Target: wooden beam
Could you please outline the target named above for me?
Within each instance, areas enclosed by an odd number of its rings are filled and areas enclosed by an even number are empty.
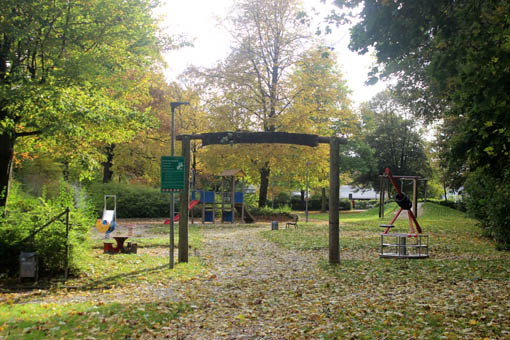
[[[413,208],[414,216],[417,217],[418,217],[418,197],[417,182],[417,178],[413,179]]]
[[[179,221],[178,262],[180,263],[184,262],[188,262],[188,217],[189,213],[188,209],[189,191],[190,160],[190,140],[189,136],[185,136],[182,140],[182,154],[185,159],[185,179],[184,192],[180,196],[180,208],[179,212],[180,216]]]
[[[339,191],[340,187],[339,182],[339,140],[335,137],[331,137],[330,142],[330,173],[329,204],[329,264],[338,264],[340,261],[339,226]]]
[[[382,176],[380,176],[379,191],[379,218],[383,218],[384,216],[384,177]]]
[[[202,140],[202,145],[221,144],[240,144],[244,143],[249,144],[253,143],[256,144],[264,143],[273,144],[291,144],[311,146],[313,147],[321,143],[330,144],[330,137],[326,137],[309,134],[292,133],[284,132],[217,132],[213,133],[206,133],[189,135],[177,135],[176,140],[181,140],[186,136],[187,136],[192,140]],[[345,144],[348,142],[346,138],[340,137],[332,137],[336,138],[339,144]]]

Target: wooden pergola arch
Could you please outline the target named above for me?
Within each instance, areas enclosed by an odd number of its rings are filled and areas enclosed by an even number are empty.
[[[203,146],[218,144],[222,145],[241,144],[292,144],[316,147],[321,143],[326,143],[330,145],[330,175],[329,198],[329,261],[332,265],[340,262],[339,229],[339,145],[347,142],[346,138],[334,137],[321,137],[317,135],[280,132],[216,132],[188,135],[180,135],[175,138],[182,141],[182,154],[185,159],[185,191],[181,193],[180,200],[180,208],[178,256],[178,262],[188,262],[188,212],[189,189],[190,161],[190,141],[200,139]]]

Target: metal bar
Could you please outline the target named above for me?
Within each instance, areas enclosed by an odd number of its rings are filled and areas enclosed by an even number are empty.
[[[65,214],[66,214],[69,208],[66,208],[66,210],[53,218],[48,222],[44,225],[35,231],[27,237],[18,242],[18,243],[22,243],[29,239],[33,237],[38,233],[61,217]]]

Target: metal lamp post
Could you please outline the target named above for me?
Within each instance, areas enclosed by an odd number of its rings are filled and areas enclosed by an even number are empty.
[[[305,198],[305,222],[308,222],[308,198],[309,200],[308,193],[308,176],[309,170],[308,172],[308,167],[310,163],[308,160],[306,163],[306,181]]]
[[[170,242],[170,269],[174,268],[174,217],[175,213],[174,198],[174,194],[175,193],[171,192],[170,200],[170,236],[169,234]],[[189,105],[189,102],[170,102],[171,108],[171,156],[174,156],[175,148],[175,108],[184,105]]]

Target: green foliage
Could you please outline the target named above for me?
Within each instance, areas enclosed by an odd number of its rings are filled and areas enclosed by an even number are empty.
[[[58,194],[55,199],[49,199],[44,196],[37,199],[29,197],[18,190],[18,185],[13,185],[13,189],[6,208],[5,216],[0,219],[0,260],[2,271],[11,275],[15,274],[19,265],[18,258],[21,251],[29,252],[36,251],[39,257],[39,271],[41,275],[62,273],[65,266],[65,250],[66,242],[65,235],[66,229],[64,216],[36,234],[32,237],[28,237],[36,230],[64,211],[68,206],[71,210],[70,214],[69,253],[69,267],[71,271],[76,271],[81,256],[88,249],[88,231],[93,222],[90,214],[84,206],[76,206],[74,198],[74,190],[62,183]]]
[[[285,216],[291,218],[292,216],[290,207],[286,206],[282,207],[273,209],[269,207],[264,207],[260,208],[256,207],[250,208],[250,213],[255,216],[273,217],[281,216]]]
[[[88,192],[97,218],[101,218],[104,206],[104,195],[116,195],[117,203],[117,218],[145,218],[168,217],[170,213],[170,195],[161,193],[159,189],[154,188],[141,185],[136,185],[116,183],[110,183],[104,184],[93,184],[88,187]],[[176,212],[180,205],[176,203]],[[107,208],[112,209],[110,205]],[[176,198],[180,195],[175,195]]]
[[[58,163],[47,154],[39,154],[39,157],[32,159],[27,159],[22,162],[20,168],[15,171],[14,175],[18,182],[23,185],[23,191],[24,191],[36,197],[42,196],[43,188],[49,197],[54,197],[59,194],[63,170],[63,165]]]
[[[286,192],[281,192],[277,194],[274,200],[274,206],[278,208],[284,207],[289,205],[291,200],[290,194],[289,194]]]
[[[308,209],[312,211],[320,211],[322,207],[322,198],[319,196],[312,196],[308,202]],[[293,197],[291,200],[291,209],[293,210],[304,211],[306,207],[305,202],[298,197]],[[351,201],[347,199],[340,199],[339,206],[340,210],[350,210],[352,209],[351,205]],[[327,199],[326,210],[329,206],[329,200]]]
[[[364,127],[362,131],[362,141],[354,154],[356,158],[361,158],[362,162],[355,174],[355,182],[368,187],[379,188],[379,175],[383,173],[386,168],[390,168],[393,175],[410,175],[427,177],[430,173],[430,168],[425,151],[425,143],[415,121],[405,117],[409,115],[409,109],[397,103],[393,94],[389,90],[379,94],[366,105],[362,111],[362,118]],[[369,145],[370,153],[363,144]]]
[[[9,166],[13,159],[15,145],[20,143],[21,137],[37,136],[55,156],[61,156],[72,164],[81,164],[84,176],[90,176],[90,169],[96,167],[100,158],[95,149],[98,143],[124,140],[146,123],[135,106],[146,90],[143,78],[150,64],[157,62],[165,37],[158,38],[157,26],[151,12],[157,2],[150,0],[125,1],[111,0],[92,0],[84,2],[57,0],[16,1],[8,0],[3,2],[0,10],[1,46],[0,65],[0,192],[8,186]],[[28,146],[23,151],[40,151],[41,144]],[[0,206],[6,202],[0,198]]]
[[[496,178],[482,169],[479,169],[469,175],[465,183],[466,199],[467,208],[469,213],[480,221],[481,225],[486,231],[489,236],[493,237],[501,249],[510,249],[510,216],[508,212],[508,202],[510,202],[510,169],[505,172],[503,178]]]
[[[355,209],[371,209],[378,205],[379,201],[377,200],[356,200],[355,203]]]
[[[430,122],[439,118],[443,121],[441,151],[448,168],[442,181],[452,187],[459,187],[470,171],[476,172],[470,179],[472,206],[486,209],[501,217],[499,201],[487,202],[488,197],[498,198],[485,190],[492,187],[494,192],[505,194],[510,151],[510,81],[510,53],[508,16],[510,5],[509,0],[479,1],[459,1],[441,0],[417,1],[409,0],[397,1],[337,0],[338,5],[353,8],[363,4],[361,18],[351,31],[351,49],[363,54],[374,48],[378,63],[371,72],[373,78],[395,76],[399,81],[396,87],[400,100],[412,107],[414,114]],[[498,243],[507,243],[508,221],[498,218],[493,221],[483,213],[476,212],[483,224],[491,230],[491,235],[498,238]],[[475,189],[474,182],[479,182],[483,189]],[[477,172],[478,167],[482,169],[485,174]]]

